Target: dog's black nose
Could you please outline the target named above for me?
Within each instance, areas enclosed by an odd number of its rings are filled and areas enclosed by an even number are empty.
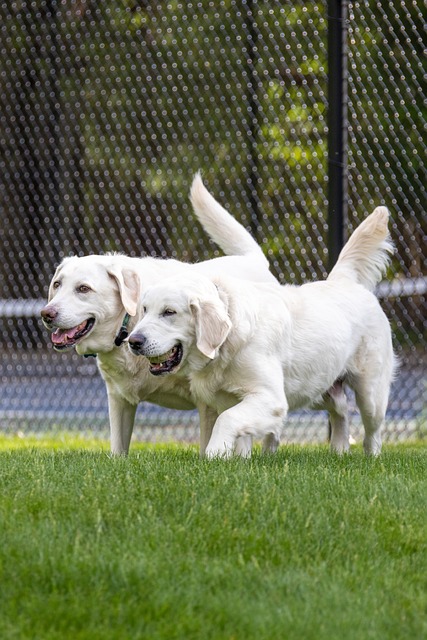
[[[56,319],[57,315],[58,315],[56,310],[52,307],[46,306],[41,311],[41,316],[43,320],[47,323],[51,323]]]
[[[131,334],[128,339],[128,343],[132,352],[136,355],[142,355],[142,351],[147,339],[143,334],[137,334]]]

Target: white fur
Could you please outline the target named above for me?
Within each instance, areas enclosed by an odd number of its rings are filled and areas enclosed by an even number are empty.
[[[201,429],[201,452],[205,448],[216,417],[203,403],[195,402],[191,396],[188,381],[177,378],[156,378],[150,374],[146,358],[135,358],[125,345],[116,348],[114,341],[126,312],[131,316],[129,331],[141,317],[140,297],[146,288],[174,274],[182,277],[194,272],[212,276],[222,273],[230,273],[237,277],[263,281],[276,281],[268,268],[268,263],[261,250],[249,233],[222,208],[207,191],[198,174],[194,181],[192,193],[197,199],[196,213],[202,223],[209,216],[208,227],[215,241],[226,250],[235,250],[238,255],[222,257],[192,265],[177,261],[148,258],[133,258],[122,255],[94,255],[65,258],[56,270],[50,286],[48,303],[41,313],[45,323],[50,330],[75,327],[89,318],[96,319],[93,330],[76,345],[78,354],[97,354],[98,366],[107,386],[111,437],[111,451],[116,454],[128,453],[138,402],[145,401],[176,409],[199,408]],[[233,231],[233,240],[230,244],[230,223]]]
[[[214,198],[206,189],[203,184],[200,173],[197,173],[192,184],[190,195],[193,208],[204,229],[214,242],[220,246],[226,255],[241,255],[248,256],[252,254],[256,260],[263,261],[268,269],[268,261],[261,249],[249,233],[242,234],[241,226]]]
[[[387,230],[388,211],[380,206],[358,227],[343,250],[328,280],[296,287],[238,281],[226,275],[207,278],[194,273],[189,277],[169,280],[151,288],[143,294],[144,316],[129,337],[138,336],[147,356],[161,356],[177,344],[182,344],[183,356],[180,366],[169,375],[170,379],[189,379],[193,397],[219,414],[206,451],[209,457],[230,455],[235,448],[237,438],[263,437],[265,447],[271,450],[277,448],[284,420],[289,410],[305,407],[325,408],[329,411],[332,429],[331,448],[340,453],[348,450],[349,440],[345,384],[354,389],[365,428],[364,448],[367,454],[379,454],[381,447],[381,428],[386,410],[394,363],[389,323],[371,289],[385,270],[391,248]]]

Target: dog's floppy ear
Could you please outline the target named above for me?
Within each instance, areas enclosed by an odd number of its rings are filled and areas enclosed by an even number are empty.
[[[51,301],[55,294],[55,291],[53,287],[54,282],[56,281],[62,268],[62,262],[57,268],[50,282],[48,294],[48,303]]]
[[[61,262],[56,269],[56,270],[50,282],[48,294],[48,304],[54,296],[56,292],[53,287],[54,282],[57,280],[64,265],[72,258],[69,257],[65,257]]]
[[[216,349],[222,345],[231,330],[232,324],[228,316],[224,303],[220,300],[203,300],[193,299],[190,303],[190,308],[196,322],[196,344],[200,352],[211,359],[215,357]]]
[[[108,269],[108,274],[115,279],[118,286],[121,299],[123,306],[128,314],[131,316],[135,316],[137,308],[140,292],[140,283],[138,275],[135,271],[118,266],[116,267],[112,267]]]

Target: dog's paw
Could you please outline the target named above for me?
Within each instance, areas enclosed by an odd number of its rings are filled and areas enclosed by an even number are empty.
[[[233,454],[233,449],[223,446],[212,446],[208,445],[205,452],[205,457],[208,459],[229,459]]]

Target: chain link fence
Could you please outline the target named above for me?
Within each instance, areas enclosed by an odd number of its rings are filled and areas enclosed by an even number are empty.
[[[5,432],[62,429],[104,434],[108,428],[106,392],[94,361],[54,353],[38,315],[56,265],[64,256],[119,251],[135,256],[152,255],[195,261],[219,255],[192,215],[188,194],[193,174],[201,168],[208,188],[255,236],[269,258],[273,273],[284,283],[300,283],[327,275],[327,3],[260,1],[177,2],[68,0],[0,1],[0,211],[0,299],[0,427]],[[349,137],[348,224],[349,231],[379,204],[386,204],[392,212],[392,233],[397,250],[389,275],[379,292],[392,326],[401,367],[392,391],[385,438],[422,437],[426,432],[425,244],[427,218],[425,210],[425,149],[426,111],[422,32],[426,21],[424,1],[404,2],[384,3],[365,1],[348,4]],[[137,438],[197,440],[196,412],[170,411],[143,403],[137,411]],[[284,440],[293,441],[325,440],[326,416],[305,412],[290,417]],[[355,414],[351,430],[357,439],[361,427]]]

